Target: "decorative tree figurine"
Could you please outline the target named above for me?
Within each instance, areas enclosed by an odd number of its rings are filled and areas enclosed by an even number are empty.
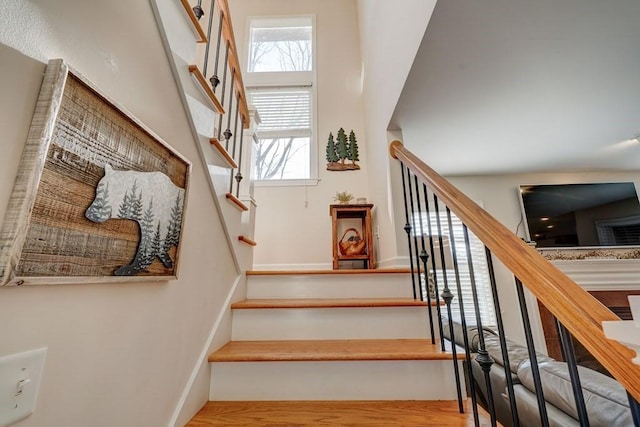
[[[348,156],[348,148],[347,137],[343,128],[340,128],[337,134],[337,152],[340,159],[340,164],[344,164],[345,160]]]
[[[359,160],[359,152],[355,134],[352,129],[348,138],[343,128],[340,128],[337,133],[335,141],[332,133],[330,132],[326,149],[327,170],[337,171],[354,170],[359,170],[360,166],[355,163]],[[352,161],[349,163],[344,163],[347,159]]]
[[[326,149],[326,158],[328,163],[328,167],[332,164],[336,163],[339,159],[338,155],[336,151],[336,147],[334,139],[333,134],[330,132]]]
[[[358,170],[359,168],[358,164],[357,166],[355,161],[359,161],[359,154],[357,142],[355,134],[353,130],[350,131],[348,142],[349,140],[349,160],[351,160],[353,165],[357,167]]]

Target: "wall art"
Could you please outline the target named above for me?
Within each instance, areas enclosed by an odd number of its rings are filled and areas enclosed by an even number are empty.
[[[165,280],[177,277],[178,264],[191,163],[61,60],[49,61],[12,193],[0,233],[0,286],[67,283],[86,283],[120,281]]]

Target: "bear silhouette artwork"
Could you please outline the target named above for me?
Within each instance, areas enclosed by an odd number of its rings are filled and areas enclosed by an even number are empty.
[[[140,228],[140,239],[135,257],[129,265],[122,266],[115,270],[114,275],[121,276],[129,276],[145,271],[157,257],[166,268],[174,269],[174,263],[169,254],[170,248],[178,246],[181,232],[185,190],[175,185],[167,175],[161,172],[116,171],[106,163],[104,177],[100,180],[96,188],[96,195],[92,203],[85,212],[86,218],[93,222],[101,223],[111,219],[125,219],[137,221]]]

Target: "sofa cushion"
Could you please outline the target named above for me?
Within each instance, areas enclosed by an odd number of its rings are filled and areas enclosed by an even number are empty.
[[[524,362],[529,360],[529,353],[527,348],[508,339],[506,339],[510,369],[513,373],[517,373],[519,366]],[[504,366],[504,362],[500,342],[499,336],[495,335],[493,336],[485,336],[485,345],[487,351],[497,364]],[[540,353],[536,353],[538,363],[553,360],[547,356]]]
[[[467,328],[468,334],[469,350],[473,353],[477,352],[479,343],[479,338],[478,327],[474,325],[470,326],[468,324]],[[453,321],[453,330],[455,342],[458,346],[464,347],[464,339],[463,332],[464,330],[460,322]],[[442,318],[443,330],[443,336],[451,342],[451,335],[449,326],[449,322],[447,318]],[[485,337],[489,335],[495,335],[495,332],[491,329],[487,327],[483,327],[484,335]]]
[[[493,364],[489,372],[489,379],[491,386],[491,394],[494,403],[497,420],[505,427],[512,427],[511,422],[511,412],[509,402],[504,400],[502,396],[507,391],[507,375],[503,366]],[[475,384],[475,390],[484,402],[489,402],[489,391],[486,382],[485,374],[480,365],[474,360],[471,364],[473,377]],[[509,371],[508,374],[511,378],[514,384],[518,384],[518,379],[514,374]]]
[[[528,389],[521,385],[517,385],[513,387],[516,398],[519,422],[521,427],[538,427],[542,425],[540,418],[537,400],[535,394],[531,393]],[[548,402],[546,404],[547,416],[550,427],[580,427],[580,422]],[[508,396],[503,393],[503,398],[508,405]]]
[[[589,420],[592,427],[604,426],[609,427],[624,427],[633,425],[626,392],[624,388],[615,380],[595,371],[579,366],[578,370]],[[578,418],[576,407],[567,366],[565,362],[548,361],[539,364],[539,368],[543,391],[545,400],[573,417]],[[530,392],[535,392],[532,370],[530,362],[520,364],[517,374],[520,381]]]

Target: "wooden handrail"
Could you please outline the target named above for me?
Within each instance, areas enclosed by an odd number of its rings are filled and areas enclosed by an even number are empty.
[[[640,367],[631,362],[634,352],[618,343],[606,338],[602,329],[602,321],[619,320],[617,316],[539,254],[535,249],[530,247],[502,224],[403,146],[401,142],[395,140],[390,147],[390,153],[392,157],[401,161],[441,199],[483,243],[553,314],[627,390],[636,400],[640,402]]]
[[[249,129],[250,123],[250,119],[246,95],[245,91],[237,48],[227,0],[215,0],[218,5],[219,9],[222,14],[222,36],[225,41],[229,43],[230,47],[229,52],[229,65],[231,72],[235,74],[234,85],[235,93],[239,95],[240,99],[240,107],[239,111],[244,120],[244,127]]]

